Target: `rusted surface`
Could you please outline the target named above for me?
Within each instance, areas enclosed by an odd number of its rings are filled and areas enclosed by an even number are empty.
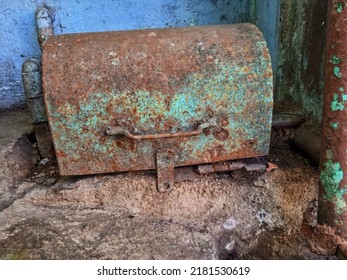
[[[347,137],[347,46],[346,42],[347,34],[347,1],[334,1],[330,0],[328,6],[327,45],[325,79],[324,112],[323,113],[323,130],[321,160],[320,191],[318,219],[320,224],[326,224],[334,228],[337,234],[347,239]]]
[[[266,167],[264,163],[264,162],[261,161],[256,159],[243,159],[245,160],[240,160],[221,162],[214,163],[208,164],[198,165],[196,169],[197,173],[201,175],[204,174],[219,172],[224,172],[228,171],[237,170],[244,168],[248,171],[256,171],[258,172],[265,171]]]
[[[174,165],[175,167],[174,158],[174,152],[171,150],[158,150],[156,154],[156,158],[157,180],[157,188],[159,192],[171,191],[173,189],[175,176],[174,173]]]
[[[51,36],[46,42],[43,54],[43,81],[45,102],[61,175],[72,175],[135,170],[156,169],[157,152],[171,150],[173,157],[174,166],[182,166],[259,156],[268,154],[272,113],[272,72],[269,53],[261,33],[256,27],[250,24],[212,26],[77,34]],[[133,140],[123,136],[108,136],[104,133],[109,126],[120,127],[133,135],[189,133],[213,118],[217,126],[204,129],[202,134],[192,137]]]

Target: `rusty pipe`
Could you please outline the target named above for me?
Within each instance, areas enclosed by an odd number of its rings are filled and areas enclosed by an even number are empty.
[[[326,54],[325,85],[324,92],[322,143],[320,166],[320,180],[319,195],[318,222],[332,227],[339,236],[347,240],[347,46],[346,42],[347,34],[347,0],[340,1],[328,0],[328,7]]]

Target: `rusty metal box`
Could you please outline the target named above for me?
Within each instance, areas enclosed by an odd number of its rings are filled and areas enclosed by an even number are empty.
[[[272,70],[268,49],[260,31],[251,24],[226,25],[110,32],[59,35],[50,37],[44,47],[42,62],[44,99],[61,175],[76,175],[138,170],[157,169],[159,190],[171,189],[174,167],[260,156],[268,154],[272,113]]]

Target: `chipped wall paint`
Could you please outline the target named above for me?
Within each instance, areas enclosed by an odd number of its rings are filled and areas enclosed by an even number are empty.
[[[54,29],[57,34],[94,31],[124,30],[150,28],[244,22],[255,22],[263,33],[268,45],[271,54],[275,84],[275,100],[279,105],[288,100],[293,100],[299,104],[320,123],[322,111],[322,101],[323,45],[324,38],[326,1],[316,0],[297,0],[293,1],[281,0],[247,0],[243,1],[235,0],[166,0],[151,0],[147,1],[137,0],[124,1],[108,0],[93,1],[89,0],[22,0],[14,1],[0,0],[0,37],[5,39],[0,41],[0,62],[3,67],[0,70],[0,109],[21,105],[24,101],[22,85],[20,74],[21,64],[28,58],[41,56],[34,25],[34,11],[43,2],[52,8],[55,14]]]
[[[281,0],[280,9],[280,22],[278,28],[279,51],[278,56],[278,65],[276,77],[275,92],[275,105],[280,105],[288,102],[295,103],[304,110],[306,114],[310,116],[318,131],[322,120],[322,111],[324,80],[324,54],[326,23],[327,1],[317,0]]]
[[[335,76],[338,78],[342,78],[342,76],[341,71],[339,66],[335,66],[333,71]]]
[[[54,13],[54,29],[56,34],[99,31],[121,30],[186,26],[246,22],[252,22],[254,17],[253,0],[217,0],[130,0],[126,1],[110,0],[101,0],[97,1],[89,0],[18,0],[14,1],[0,0],[0,65],[0,110],[15,106],[21,106],[24,102],[24,98],[21,77],[21,66],[26,59],[40,56],[40,50],[37,40],[34,20],[36,8],[43,3],[51,7]]]
[[[279,43],[278,38],[279,34],[279,30],[280,4],[281,0],[256,0],[255,3],[255,24],[259,27],[263,34],[265,39],[266,39],[267,43],[271,56],[272,65],[274,73],[275,73],[274,78],[276,81],[276,75],[278,64]]]

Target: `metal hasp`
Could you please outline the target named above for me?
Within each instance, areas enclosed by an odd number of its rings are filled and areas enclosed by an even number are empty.
[[[347,69],[347,46],[346,42],[347,34],[347,1],[336,1],[328,0],[328,7],[327,35],[326,52],[325,88],[324,97],[322,143],[318,216],[318,222],[321,224],[326,224],[335,229],[336,234],[347,240]]]
[[[269,53],[261,32],[252,24],[157,29],[60,35],[49,37],[43,49],[43,84],[46,107],[61,175],[76,175],[154,169],[158,171],[158,190],[172,189],[174,167],[200,164],[266,155],[269,148],[273,101],[272,69]]]

